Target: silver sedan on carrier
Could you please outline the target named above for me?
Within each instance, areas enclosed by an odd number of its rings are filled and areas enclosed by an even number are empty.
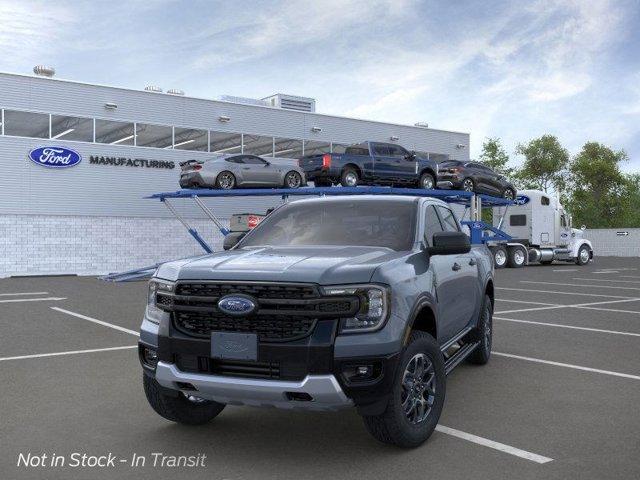
[[[231,155],[220,155],[208,160],[191,160],[181,163],[180,188],[208,188],[231,189],[241,187],[273,187],[298,188],[307,184],[304,170],[299,167],[296,159],[274,158],[264,158],[259,156],[247,154],[235,154]]]

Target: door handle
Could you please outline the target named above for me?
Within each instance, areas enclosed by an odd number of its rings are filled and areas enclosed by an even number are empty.
[[[250,167],[244,167],[241,169],[246,170],[250,170]]]
[[[471,266],[473,266],[477,265],[477,261],[473,258],[470,259],[468,264]]]
[[[460,263],[459,265],[457,262],[453,264],[452,269],[453,271],[457,271],[461,269]]]

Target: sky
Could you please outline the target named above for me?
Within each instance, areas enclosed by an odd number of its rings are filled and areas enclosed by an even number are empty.
[[[624,149],[631,159],[622,166],[625,171],[640,172],[640,28],[640,0],[476,1],[351,0],[200,1],[136,0],[122,1],[0,0],[0,71],[29,74],[36,63],[55,66],[58,78],[140,89],[149,84],[184,90],[187,95],[208,98],[230,95],[260,98],[279,92],[316,98],[317,112],[404,124],[427,122],[430,127],[471,133],[471,157],[478,156],[485,137],[500,137],[517,165],[522,159],[514,154],[515,146],[543,134],[554,134],[573,155],[588,141],[599,141],[617,150]]]

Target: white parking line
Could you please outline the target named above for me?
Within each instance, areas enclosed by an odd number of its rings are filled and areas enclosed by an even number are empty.
[[[50,293],[48,292],[21,292],[17,293],[0,293],[0,296],[16,296],[35,295],[47,295]]]
[[[618,372],[598,369],[576,365],[558,362],[535,358],[499,352],[492,351],[492,355],[500,356],[504,357],[517,359],[526,361],[556,366],[584,371],[631,379],[636,380],[640,380],[640,376]]]
[[[595,310],[613,312],[619,313],[640,314],[640,311],[631,310],[613,309],[596,307],[586,306],[577,306],[573,308]]]
[[[493,313],[498,314],[512,313],[523,312],[536,311],[556,309],[565,308],[569,307],[569,305],[556,305],[554,306],[550,306],[530,308],[518,309],[500,311],[496,311]]]
[[[536,325],[562,328],[579,330],[593,332],[611,334],[640,337],[640,333],[636,333],[610,330],[576,326],[543,322],[531,321],[507,318],[494,316],[493,319],[510,322]]]
[[[599,271],[591,272],[594,274],[608,274],[619,273],[619,271],[617,270],[609,270],[605,271]]]
[[[633,278],[640,279],[640,276],[632,275],[620,275],[617,277],[622,278]]]
[[[572,277],[572,280],[589,281],[597,281],[604,282],[621,283],[640,284],[640,281],[636,280],[637,281],[627,280],[616,280],[610,279],[596,278],[598,279],[588,278]]]
[[[108,351],[112,351],[130,349],[139,348],[136,346],[122,346],[120,347],[114,347],[94,349],[80,350],[59,352],[51,353],[28,355],[8,357],[0,358],[0,361],[20,360],[47,357],[70,355],[89,353]]]
[[[127,333],[132,335],[139,336],[138,332],[116,325],[106,322],[90,317],[77,313],[60,308],[56,307],[49,307],[52,309],[59,312],[63,313],[85,320],[120,331]]]
[[[605,288],[621,290],[635,290],[640,291],[640,287],[625,287],[605,285],[593,285],[577,284],[559,283],[549,282],[533,281],[529,281],[521,280],[520,283],[537,284],[549,285],[572,286],[578,287],[599,288]]]
[[[536,463],[543,464],[553,461],[554,459],[523,450],[501,443],[455,429],[438,424],[436,427],[436,431],[478,444],[490,448],[531,461]]]
[[[553,272],[572,272],[579,271],[579,269],[554,269]]]
[[[43,298],[37,298],[23,299],[25,298],[17,299],[6,299],[0,300],[0,303],[14,303],[25,302],[48,301],[55,301],[66,300],[66,298],[64,297],[45,297]]]
[[[589,293],[565,292],[542,290],[529,289],[506,287],[495,287],[496,289],[501,290],[518,291],[532,293],[530,292],[541,293],[553,294],[570,295],[577,296],[600,297],[610,298],[625,299],[636,299],[636,297],[621,296]],[[564,283],[559,285],[565,285]]]
[[[517,300],[513,300],[509,299],[500,298],[495,300],[502,302],[520,303],[525,304],[541,305],[546,306],[560,306],[557,304],[547,303]]]
[[[620,303],[633,302],[640,301],[640,298],[630,297],[632,298],[628,298],[620,300],[613,300],[598,302],[583,303],[579,304],[562,305],[558,305],[545,307],[541,307],[521,309],[510,310],[502,311],[496,311],[493,313],[498,314],[524,312],[546,310],[564,308],[589,308],[595,305],[601,305],[615,303]],[[598,310],[607,311],[612,311],[617,312],[621,310],[603,308],[597,308]]]

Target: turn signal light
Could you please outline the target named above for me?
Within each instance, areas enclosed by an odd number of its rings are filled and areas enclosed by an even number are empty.
[[[195,165],[192,167],[194,168],[192,169],[197,171],[202,169],[202,165],[197,164],[199,165]]]
[[[322,167],[323,169],[327,169],[331,167],[331,155],[329,154],[324,154],[322,158]]]

